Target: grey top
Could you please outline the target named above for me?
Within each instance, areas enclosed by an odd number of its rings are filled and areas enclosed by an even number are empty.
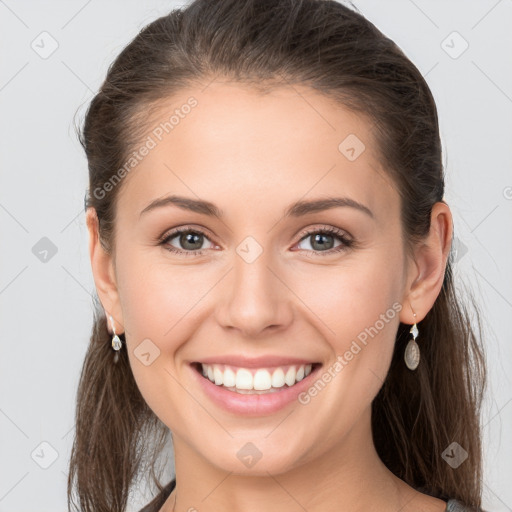
[[[171,493],[175,486],[175,480],[173,479],[164,488],[149,504],[142,508],[139,512],[159,512],[166,500]],[[447,506],[444,512],[485,512],[478,509],[472,507],[468,507],[464,505],[458,501],[454,499],[447,500]]]
[[[464,505],[458,501],[454,499],[451,499],[447,501],[447,506],[445,512],[486,512],[481,509],[477,509],[473,507],[469,507]]]

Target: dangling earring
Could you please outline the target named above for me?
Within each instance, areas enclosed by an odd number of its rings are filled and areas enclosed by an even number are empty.
[[[409,340],[405,350],[404,358],[406,365],[410,370],[414,371],[418,367],[420,360],[420,350],[418,344],[415,342],[419,332],[416,323],[416,321],[410,330],[410,334],[412,334],[413,338]],[[416,313],[413,312],[414,317],[416,317]]]
[[[110,314],[110,320],[113,333],[112,342],[112,348],[116,351],[114,357],[114,363],[117,363],[119,356],[118,352],[122,347],[122,342],[119,337],[116,333],[115,331],[115,327],[113,319],[113,318]]]

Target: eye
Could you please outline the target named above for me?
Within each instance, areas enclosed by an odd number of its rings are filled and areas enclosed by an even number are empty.
[[[348,249],[354,244],[354,241],[347,237],[344,232],[334,227],[329,226],[321,229],[308,230],[300,234],[302,237],[299,244],[304,241],[308,241],[311,249],[305,249],[310,253],[315,256],[331,255]],[[338,246],[334,245],[336,238],[341,242]]]
[[[165,237],[158,242],[171,252],[181,254],[188,256],[198,256],[204,254],[205,250],[200,249],[205,239],[209,240],[205,233],[199,230],[193,230],[186,227],[181,228],[177,228],[163,236]],[[177,242],[184,250],[168,244],[174,239],[177,239]],[[212,243],[213,246],[216,245]]]

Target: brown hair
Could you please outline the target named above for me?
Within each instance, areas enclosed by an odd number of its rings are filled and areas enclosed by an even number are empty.
[[[437,112],[433,97],[422,75],[398,47],[358,12],[332,0],[197,0],[181,10],[175,10],[147,25],[112,63],[100,90],[89,105],[80,138],[88,159],[90,181],[85,206],[95,208],[99,221],[100,241],[106,250],[114,252],[116,199],[123,183],[106,193],[98,193],[124,163],[145,132],[150,108],[184,87],[208,82],[216,76],[265,89],[285,84],[306,84],[370,120],[383,166],[393,180],[400,195],[404,246],[408,253],[429,231],[432,206],[443,199],[444,180]],[[454,248],[448,258],[442,289],[433,306],[419,326],[422,356],[419,368],[411,373],[402,360],[409,327],[400,323],[388,376],[372,405],[372,427],[377,452],[389,469],[412,487],[442,499],[456,498],[468,505],[481,506],[481,465],[480,410],[486,375],[481,340],[480,314],[472,296],[468,301],[474,312],[468,311],[453,283]],[[80,378],[77,400],[75,437],[70,462],[67,499],[70,506],[75,482],[81,511],[124,511],[136,478],[149,473],[158,489],[163,489],[154,468],[168,431],[146,404],[136,385],[125,348],[120,351],[120,361],[114,365],[105,316],[97,300],[92,334]],[[455,470],[443,460],[442,453],[454,440],[468,452],[469,458]]]

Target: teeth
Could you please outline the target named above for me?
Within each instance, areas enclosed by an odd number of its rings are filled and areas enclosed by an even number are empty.
[[[223,374],[223,385],[227,387],[235,387],[236,381],[236,375],[234,371],[229,368],[226,368]]]
[[[239,369],[236,374],[236,380],[235,387],[239,389],[248,390],[253,389],[253,379],[252,375],[249,370],[243,369]]]
[[[295,384],[296,380],[296,371],[294,366],[291,366],[288,370],[285,375],[285,382],[288,386],[292,386]]]
[[[224,365],[212,364],[214,365],[202,364],[201,368],[203,376],[207,378],[212,382],[242,393],[253,392],[274,391],[286,385],[290,387],[308,376],[312,370],[311,364],[276,368],[274,371],[262,368],[252,372],[248,369],[242,368],[235,368]]]
[[[271,386],[274,388],[279,388],[284,386],[285,384],[285,376],[284,372],[280,367],[273,372],[271,380]]]
[[[214,367],[213,369],[214,381],[216,385],[222,385],[223,383],[223,374],[219,367],[215,366]]]
[[[272,386],[272,381],[270,373],[266,370],[259,369],[256,373],[254,377],[253,384],[253,389],[258,390],[269,390]]]

